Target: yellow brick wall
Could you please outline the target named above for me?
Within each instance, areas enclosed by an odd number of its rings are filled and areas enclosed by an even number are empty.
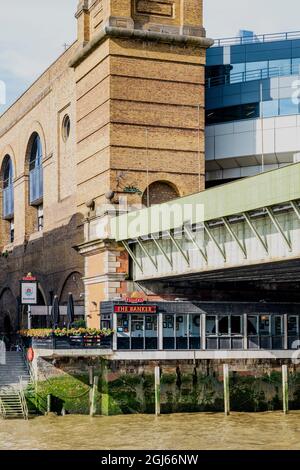
[[[59,292],[66,276],[75,271],[84,276],[84,259],[72,248],[84,242],[83,217],[88,214],[87,202],[94,199],[99,206],[106,201],[104,194],[112,188],[120,197],[127,186],[135,186],[142,194],[150,184],[159,181],[170,182],[181,196],[204,189],[204,80],[205,48],[131,39],[106,37],[98,44],[75,67],[70,67],[70,61],[99,37],[104,24],[117,28],[147,29],[169,33],[202,36],[202,0],[135,1],[131,0],[92,0],[88,2],[81,0],[77,11],[78,27],[78,41],[61,56],[24,94],[0,119],[0,164],[8,153],[14,164],[15,243],[8,247],[8,222],[1,220],[0,249],[9,251],[9,257],[0,260],[0,288],[11,288],[15,299],[18,294],[19,280],[26,271],[32,271],[39,276],[44,292]],[[28,181],[28,143],[34,131],[41,136],[43,150],[44,196],[44,233],[33,233],[37,215],[36,209],[29,206]],[[116,280],[112,271],[109,280],[99,286],[88,287],[90,296],[99,300],[115,293],[126,284],[122,276]],[[71,131],[69,139],[64,143],[61,131],[65,114],[71,117]],[[129,202],[140,203],[142,199],[140,193],[129,197]],[[95,270],[101,275],[101,263]]]
[[[137,41],[116,39],[109,39],[76,68],[77,94],[77,132],[78,186],[77,202],[79,210],[84,210],[87,187],[89,199],[94,198],[99,205],[104,201],[103,195],[111,189],[121,194],[126,186],[136,186],[142,193],[151,182],[162,179],[176,185],[180,195],[184,195],[204,189],[204,74],[205,52],[190,48],[149,43],[146,49],[143,44]],[[131,196],[134,202],[142,200]]]

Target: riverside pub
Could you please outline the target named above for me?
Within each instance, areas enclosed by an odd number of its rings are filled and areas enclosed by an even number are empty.
[[[300,305],[295,303],[279,303],[199,302],[184,301],[148,302],[135,303],[116,301],[101,302],[101,327],[114,329],[113,350],[157,351],[184,350],[238,350],[290,350],[299,348],[299,313]]]

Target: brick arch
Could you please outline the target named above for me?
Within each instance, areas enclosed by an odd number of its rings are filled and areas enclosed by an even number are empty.
[[[7,162],[10,160],[12,165],[13,171],[13,177],[15,177],[15,169],[14,165],[13,160],[10,154],[6,154],[2,160],[1,159],[0,170],[0,174],[1,184],[3,183],[5,167]]]
[[[37,121],[32,124],[32,125],[27,135],[25,153],[24,165],[24,169],[25,173],[28,173],[29,169],[29,165],[31,149],[33,142],[34,138],[36,134],[40,137],[42,145],[43,155],[43,160],[47,154],[47,149],[45,133],[43,128],[41,124]]]
[[[12,331],[17,331],[18,327],[18,307],[17,300],[14,296],[10,288],[6,288],[1,291],[0,297],[0,333],[4,331],[6,321],[6,325],[9,319]]]
[[[145,190],[142,197],[142,204],[145,206],[150,206],[163,203],[168,202],[179,197],[180,195],[178,190],[176,186],[172,183],[168,181],[160,180],[162,181],[156,181],[151,183]],[[148,196],[149,193],[149,198]]]
[[[2,172],[3,165],[6,158],[8,156],[11,158],[14,172],[14,179],[17,175],[17,169],[15,153],[13,149],[10,145],[7,145],[0,153],[0,167]]]
[[[82,278],[82,274],[77,271],[74,271],[68,275],[65,279],[63,284],[60,290],[59,296],[59,300],[61,305],[67,305],[69,292],[73,294],[74,304],[80,306],[84,304],[84,299],[79,295],[84,293],[84,286]]]

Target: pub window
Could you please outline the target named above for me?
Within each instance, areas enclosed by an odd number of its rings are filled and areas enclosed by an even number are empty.
[[[200,349],[201,345],[200,339],[201,335],[201,316],[198,314],[190,314],[189,317],[189,324],[190,322],[189,331],[189,349]]]
[[[270,316],[268,315],[261,315],[259,318],[259,331],[260,335],[270,335]]]
[[[181,350],[189,349],[188,348],[188,316],[186,315],[176,315],[176,349]]]
[[[258,317],[256,316],[248,316],[247,322],[247,326],[248,334],[249,336],[254,335],[252,336],[258,335]]]
[[[273,319],[273,323],[272,334],[276,336],[279,336],[283,334],[283,317],[281,316],[274,316]]]
[[[222,335],[229,335],[229,316],[220,316],[219,319],[219,334]]]
[[[174,326],[175,322],[174,315],[163,315],[163,348],[168,350],[173,349],[175,349],[175,343]]]
[[[288,316],[288,334],[291,335],[297,335],[299,332],[299,317],[295,316]]]
[[[242,320],[241,316],[232,316],[231,319],[231,334],[234,335],[241,335],[243,334],[242,329]]]
[[[217,325],[216,316],[207,316],[206,321],[206,334],[209,335],[216,335],[217,333]]]

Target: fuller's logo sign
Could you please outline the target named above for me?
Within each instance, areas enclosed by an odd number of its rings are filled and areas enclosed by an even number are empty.
[[[21,304],[26,305],[36,305],[37,303],[37,296],[38,282],[36,278],[30,273],[28,273],[28,275],[24,277],[23,278],[20,283],[21,291]]]
[[[157,306],[153,305],[117,305],[115,306],[114,307],[114,313],[123,313],[121,314],[128,313],[137,313],[150,314],[157,313]]]

